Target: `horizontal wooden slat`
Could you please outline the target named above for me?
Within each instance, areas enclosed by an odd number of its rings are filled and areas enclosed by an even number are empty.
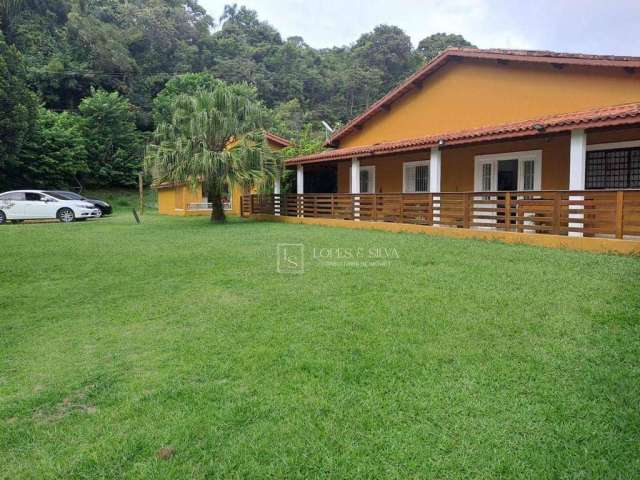
[[[241,199],[241,213],[245,216],[253,214],[274,214],[277,210],[282,215],[404,223],[413,223],[451,227],[487,228],[519,232],[566,234],[573,232],[588,235],[613,235],[619,238],[640,234],[640,190],[607,191],[452,192],[408,194],[285,194],[275,195],[265,194],[243,195]]]

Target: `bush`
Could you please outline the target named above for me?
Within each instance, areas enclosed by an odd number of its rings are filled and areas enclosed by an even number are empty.
[[[121,96],[116,92],[108,93],[102,90],[92,90],[92,95],[82,100],[79,107],[83,121],[83,134],[85,138],[88,157],[88,171],[84,179],[87,184],[97,186],[135,186],[137,181],[137,173],[142,170],[143,136],[136,128],[131,112],[132,108],[128,100]]]

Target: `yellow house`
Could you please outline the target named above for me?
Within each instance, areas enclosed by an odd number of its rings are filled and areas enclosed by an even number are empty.
[[[207,216],[211,215],[211,206],[203,192],[202,184],[198,184],[195,188],[185,184],[163,183],[152,187],[157,189],[158,197],[158,210],[160,214],[178,216]],[[224,201],[224,205],[225,213],[233,215],[240,215],[241,211],[241,200],[242,192],[240,187],[234,187],[232,191],[228,192]],[[290,145],[289,141],[267,131],[266,136],[269,145],[274,149],[281,149]]]
[[[616,171],[608,168],[602,173],[596,166],[600,151],[610,151],[613,147],[638,148],[640,144],[640,58],[506,50],[488,50],[449,48],[334,134],[327,143],[333,149],[322,153],[289,160],[288,167],[300,166],[311,175],[316,165],[335,168],[337,180],[336,192],[351,193],[353,186],[360,187],[358,193],[451,192],[490,190],[617,188],[640,187],[640,172],[634,171],[630,179],[615,180]],[[358,161],[360,180],[351,186],[351,172],[354,159]],[[575,154],[574,176],[570,179],[571,152]],[[535,162],[523,164],[530,157]],[[518,160],[518,166],[508,160]]]
[[[340,129],[327,142],[328,150],[287,160],[287,168],[297,169],[297,195],[277,195],[273,201],[259,201],[251,213],[270,213],[285,216],[418,224],[428,226],[576,236],[605,236],[624,238],[640,236],[640,57],[604,56],[537,51],[449,48]],[[328,185],[318,177],[332,180],[333,186],[317,192],[315,185]]]

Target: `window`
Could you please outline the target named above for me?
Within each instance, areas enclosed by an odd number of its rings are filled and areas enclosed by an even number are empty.
[[[375,193],[375,166],[370,165],[368,166],[359,166],[359,193]],[[352,178],[353,177],[349,176],[350,191],[352,191],[351,187],[352,183]]]
[[[43,200],[43,196],[41,194],[37,193],[29,192],[25,192],[25,197],[26,201],[41,201]]]
[[[429,161],[419,161],[417,162],[408,162],[403,164],[404,174],[404,180],[403,191],[406,193],[424,193],[429,192],[430,172]]]
[[[626,148],[606,150],[593,150],[587,152],[585,178],[585,188],[590,189],[605,189],[636,188],[640,187],[640,147],[638,148]]]
[[[523,190],[535,190],[535,162],[532,160],[525,160],[523,163],[524,170],[523,175]]]
[[[22,192],[11,192],[0,196],[0,200],[23,201],[25,200],[25,194]]]
[[[64,194],[60,192],[43,192],[49,196],[55,198],[59,200],[85,200],[85,198],[84,198],[79,195],[78,194],[76,199],[76,197],[72,197],[71,195],[76,195],[71,193],[67,194],[66,191]]]
[[[482,186],[481,191],[490,191],[492,183],[492,163],[484,163],[482,166],[482,183],[481,181]]]
[[[72,192],[58,191],[44,191],[45,194],[57,199],[62,200],[86,200],[86,198],[82,196]]]
[[[475,157],[475,172],[474,191],[510,191],[541,190],[542,150],[531,150],[533,151],[512,152],[499,154],[479,155]]]
[[[430,171],[428,165],[419,165],[415,167],[415,192],[429,192],[429,177]]]
[[[375,166],[365,166],[360,168],[360,193],[375,193]]]

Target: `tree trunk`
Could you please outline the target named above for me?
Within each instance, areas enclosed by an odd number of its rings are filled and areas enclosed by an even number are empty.
[[[212,210],[210,219],[212,223],[222,223],[226,221],[222,200],[222,193],[219,188],[216,182],[212,181],[206,183],[206,193],[209,201],[212,205]]]
[[[211,222],[216,223],[222,223],[226,221],[222,200],[222,195],[218,192],[213,192],[209,194],[211,195],[210,201],[212,204]]]

